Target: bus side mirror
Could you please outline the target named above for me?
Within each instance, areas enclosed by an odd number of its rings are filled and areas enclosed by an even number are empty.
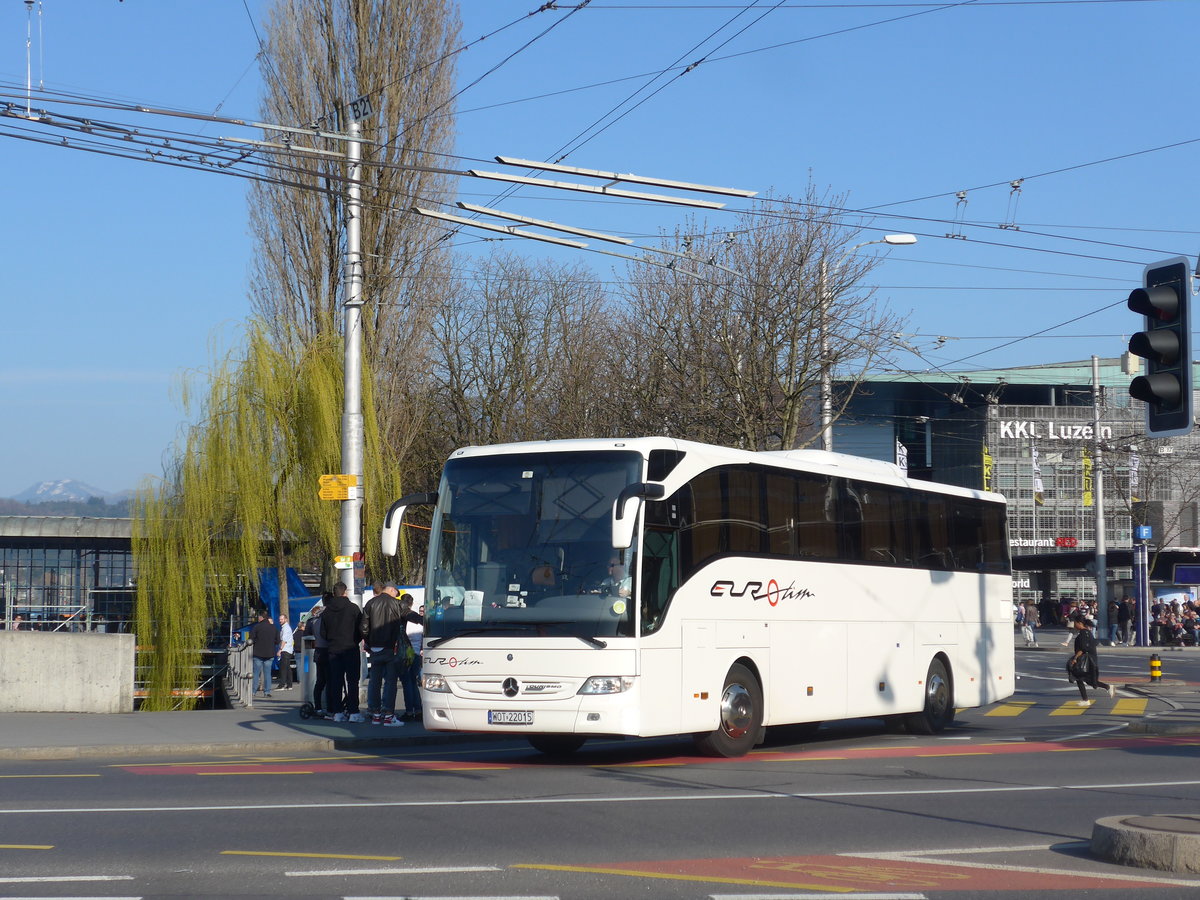
[[[400,533],[403,517],[407,507],[421,505],[434,505],[437,501],[437,492],[406,495],[392,504],[385,516],[382,528],[381,541],[381,548],[383,555],[393,557],[397,554]]]
[[[665,494],[665,488],[661,484],[641,482],[628,485],[623,489],[613,505],[612,547],[617,550],[627,550],[632,544],[637,518],[644,499],[661,499]]]

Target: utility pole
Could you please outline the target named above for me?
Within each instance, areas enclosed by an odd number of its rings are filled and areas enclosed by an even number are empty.
[[[347,147],[348,178],[345,201],[346,238],[344,321],[344,401],[342,421],[341,473],[357,476],[357,485],[350,488],[340,507],[340,556],[357,559],[362,549],[362,482],[364,449],[362,407],[362,329],[361,318],[363,274],[361,252],[361,158],[360,127],[356,118],[352,118],[348,126]],[[358,602],[355,587],[355,568],[341,569],[341,579],[347,586],[347,593]]]
[[[1108,633],[1107,561],[1105,524],[1103,452],[1101,438],[1101,414],[1099,370],[1099,358],[1093,354],[1092,359],[1093,393],[1094,493],[1095,528],[1095,564],[1097,611],[1097,619],[1101,637]]]

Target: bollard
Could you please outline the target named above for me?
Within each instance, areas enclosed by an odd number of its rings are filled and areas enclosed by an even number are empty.
[[[1152,683],[1157,682],[1161,680],[1161,660],[1158,654],[1156,653],[1150,657],[1150,679]]]

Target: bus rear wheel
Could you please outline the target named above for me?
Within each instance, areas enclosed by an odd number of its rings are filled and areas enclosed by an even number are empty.
[[[925,683],[924,706],[920,712],[911,714],[905,720],[908,730],[913,733],[930,735],[941,732],[954,721],[955,713],[952,687],[946,667],[940,659],[933,659],[930,664]]]
[[[697,749],[704,755],[718,757],[739,757],[749,752],[756,743],[763,719],[763,700],[762,689],[754,675],[746,667],[734,663],[726,677],[720,701],[720,720],[718,728],[711,732],[697,735],[694,739]]]
[[[586,741],[586,737],[566,734],[545,734],[541,735],[532,735],[528,739],[532,747],[542,753],[554,757],[563,757],[571,755],[580,749]]]

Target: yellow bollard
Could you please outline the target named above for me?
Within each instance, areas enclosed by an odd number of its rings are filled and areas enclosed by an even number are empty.
[[[1160,681],[1162,676],[1161,667],[1162,664],[1159,655],[1156,653],[1150,657],[1150,678],[1151,682],[1156,682]]]

